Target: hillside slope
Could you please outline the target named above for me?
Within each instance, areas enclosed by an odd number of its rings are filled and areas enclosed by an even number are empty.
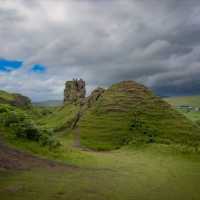
[[[55,131],[61,131],[65,129],[70,128],[71,124],[73,124],[74,119],[75,119],[77,114],[79,111],[79,106],[77,106],[73,104],[65,104],[64,106],[56,108],[52,113],[44,117],[39,120],[39,124],[44,127],[46,128],[50,128],[54,130]]]
[[[107,89],[94,105],[85,112],[79,123],[79,126],[81,138],[81,144],[94,149],[115,149],[127,144],[148,143],[177,143],[197,146],[200,140],[200,131],[195,125],[178,112],[174,110],[171,106],[160,98],[155,96],[152,92],[145,87],[132,81],[125,81],[114,85]]]
[[[29,107],[31,104],[31,100],[27,97],[20,94],[11,93],[4,91],[0,90],[0,104],[9,104],[13,106],[22,107]]]

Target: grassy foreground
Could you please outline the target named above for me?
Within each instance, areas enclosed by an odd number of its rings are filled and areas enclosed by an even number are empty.
[[[196,200],[200,200],[200,175],[199,171],[200,167],[200,160],[196,155],[183,154],[177,153],[165,146],[152,145],[145,148],[125,149],[109,152],[89,152],[78,150],[73,157],[73,163],[78,167],[74,168],[68,168],[60,170],[59,168],[36,168],[23,171],[0,171],[0,195],[2,200],[23,200],[27,199],[32,200],[51,200],[55,199],[86,200],[92,199],[99,200],[135,200],[147,200],[145,199],[154,200],[159,199],[166,200],[186,200],[191,199]]]
[[[32,118],[39,128],[52,129],[55,137],[62,144],[57,148],[51,148],[47,145],[43,146],[39,142],[19,137],[18,139],[13,133],[9,132],[10,128],[0,127],[0,133],[9,144],[22,151],[26,151],[41,157],[51,160],[55,160],[62,163],[52,167],[45,165],[30,166],[26,169],[11,168],[11,169],[0,168],[0,199],[5,200],[97,200],[200,200],[200,170],[199,146],[195,147],[195,143],[199,141],[198,129],[193,127],[191,122],[158,99],[149,97],[147,91],[147,96],[144,100],[143,104],[139,106],[142,112],[135,114],[140,115],[139,121],[134,118],[134,111],[127,115],[127,110],[138,111],[135,107],[130,107],[130,102],[137,102],[138,98],[129,94],[130,87],[128,92],[120,93],[111,93],[109,90],[99,104],[97,103],[94,109],[90,109],[83,117],[76,130],[69,129],[79,109],[80,108],[73,105],[67,105],[61,108],[57,108],[50,110],[37,109]],[[140,126],[138,130],[137,138],[142,139],[147,139],[148,142],[128,143],[117,150],[112,150],[114,145],[123,139],[128,139],[131,134],[131,140],[134,132],[132,125],[138,126],[138,121]],[[99,141],[105,145],[102,149],[111,149],[111,151],[106,151],[100,152],[80,149],[80,145],[82,141],[89,142],[89,146],[96,146]],[[164,132],[165,139],[172,141],[173,137],[179,141],[185,140],[182,142],[160,142],[159,140],[163,135],[159,137],[160,133],[156,131],[156,127]],[[104,131],[107,135],[101,135]],[[113,98],[118,100],[114,103]],[[105,106],[99,107],[100,103]],[[123,144],[128,141],[122,140]],[[19,114],[15,108],[14,112]],[[145,92],[143,89],[138,91]],[[156,135],[152,134],[155,130]],[[188,146],[189,141],[192,143]],[[145,103],[147,99],[149,103]]]

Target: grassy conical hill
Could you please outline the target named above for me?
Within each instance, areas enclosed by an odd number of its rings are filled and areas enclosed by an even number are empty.
[[[156,96],[147,88],[133,81],[125,81],[120,83],[115,84],[105,91],[95,104],[84,113],[79,123],[80,132],[82,145],[95,149],[113,149],[121,147],[122,145],[138,143],[177,143],[197,146],[200,140],[200,130],[191,122],[172,108],[171,106],[160,98]]]

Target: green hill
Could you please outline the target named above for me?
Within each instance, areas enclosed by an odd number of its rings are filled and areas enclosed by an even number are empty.
[[[11,93],[4,91],[0,90],[0,104],[8,104],[13,106],[22,107],[29,107],[31,104],[31,100],[27,97],[20,94],[12,93]]]
[[[174,143],[185,144],[195,146],[200,140],[200,132],[198,128],[181,114],[175,110],[167,103],[160,98],[156,96],[149,90],[147,88],[132,81],[126,81],[116,84],[115,84],[105,91],[95,104],[84,113],[82,118],[79,123],[80,134],[81,138],[81,144],[94,149],[115,149],[127,144],[148,143]]]
[[[200,174],[199,145],[200,137],[199,128],[181,114],[172,108],[170,104],[157,97],[147,88],[132,81],[126,81],[114,85],[105,91],[99,88],[92,93],[89,97],[73,102],[66,101],[62,107],[33,107],[26,108],[0,103],[0,195],[2,200],[15,200],[36,199],[40,200],[55,199],[68,199],[72,200],[83,199],[94,199],[98,200],[107,199],[123,200],[142,199],[181,199],[186,200],[191,199],[200,200],[200,194],[198,189],[200,185]],[[112,150],[120,147],[124,148],[107,152],[99,152],[91,150]],[[85,146],[91,149],[84,148]]]

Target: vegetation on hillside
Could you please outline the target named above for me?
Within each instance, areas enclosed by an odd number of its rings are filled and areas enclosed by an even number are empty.
[[[62,164],[47,160],[37,161],[37,157],[25,161],[23,156],[18,160],[23,163],[28,162],[28,170],[16,170],[15,166],[7,170],[1,168],[1,162],[8,161],[6,155],[2,154],[2,148],[0,140],[0,196],[5,200],[44,199],[116,199],[151,199],[193,199],[198,200],[200,196],[198,189],[200,185],[200,176],[199,171],[200,163],[198,154],[200,137],[199,128],[180,113],[175,110],[168,104],[157,97],[144,86],[128,81],[114,85],[96,98],[92,99],[89,105],[81,106],[77,104],[67,103],[61,107],[34,107],[24,108],[0,103],[0,130],[7,142],[18,148],[44,157],[62,162]],[[8,155],[16,159],[16,151],[10,151]],[[98,152],[91,150],[113,150],[109,152]],[[76,145],[80,138],[82,146]],[[76,127],[74,122],[78,122]],[[40,164],[35,165],[38,161]]]
[[[31,100],[27,97],[20,94],[14,93],[9,93],[5,91],[0,90],[0,103],[3,104],[8,104],[14,106],[23,108],[27,108],[31,107]]]
[[[39,120],[38,121],[38,122],[42,127],[49,128],[57,132],[57,131],[61,131],[70,128],[74,121],[78,112],[79,112],[80,107],[76,105],[72,104],[65,104],[65,105],[61,107],[57,107],[51,114],[44,116]]]
[[[49,148],[55,148],[59,146],[60,144],[53,136],[53,132],[49,129],[45,129],[38,126],[30,115],[27,114],[24,110],[5,104],[0,104],[0,122],[1,126],[0,128],[4,131],[6,131],[6,136],[9,137],[19,139],[23,139],[38,142],[40,145],[45,146],[49,146]]]
[[[80,121],[79,125],[81,136],[81,143],[91,148],[103,150],[114,149],[128,144],[151,143],[176,143],[188,145],[198,148],[200,139],[200,131],[198,127],[172,108],[171,106],[158,97],[156,97],[153,93],[143,86],[131,81],[127,81],[115,84],[105,92],[99,99],[94,106],[87,110]]]

